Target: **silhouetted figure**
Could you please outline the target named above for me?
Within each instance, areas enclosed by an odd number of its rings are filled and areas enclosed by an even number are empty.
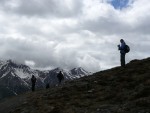
[[[118,50],[120,50],[120,58],[121,66],[124,67],[125,67],[125,57],[126,53],[125,48],[126,50],[126,44],[124,40],[122,38],[120,41],[121,45],[118,45]]]
[[[46,89],[50,88],[49,83],[46,84]]]
[[[59,84],[61,84],[62,80],[64,80],[64,76],[61,71],[60,71],[57,76]]]
[[[33,74],[31,79],[32,85],[32,91],[35,91],[35,87],[36,79],[34,75]]]

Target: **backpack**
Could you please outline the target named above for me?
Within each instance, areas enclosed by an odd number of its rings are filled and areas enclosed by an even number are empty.
[[[125,53],[128,53],[130,51],[130,47],[127,45],[125,45]]]

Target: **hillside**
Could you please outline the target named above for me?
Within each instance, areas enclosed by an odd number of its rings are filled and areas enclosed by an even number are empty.
[[[53,86],[58,84],[57,74],[61,71],[63,72],[64,76],[64,80],[66,81],[75,79],[92,74],[86,71],[82,68],[81,67],[72,69],[73,70],[67,70],[60,68],[56,68],[52,70],[35,70],[30,68],[29,66],[22,64],[17,63],[11,60],[3,61],[0,60],[0,100],[7,97],[12,96],[14,96],[23,93],[28,92],[31,88],[31,79],[32,75],[33,75],[37,78],[36,89],[44,88],[46,84],[50,84],[50,86]]]
[[[150,113],[150,58],[140,60],[134,60],[127,64],[126,68],[117,67],[108,70],[102,71],[96,73],[91,76],[84,77],[79,79],[67,82],[61,86],[55,87],[48,89],[41,90],[34,92],[29,92],[25,94],[12,98],[7,99],[0,102],[0,113]]]

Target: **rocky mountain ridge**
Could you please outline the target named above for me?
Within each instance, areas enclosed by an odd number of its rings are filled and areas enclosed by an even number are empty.
[[[18,64],[12,61],[13,60],[8,60],[6,61],[0,61],[0,99],[11,95],[17,95],[24,92],[29,91],[31,88],[31,80],[30,80],[32,75],[34,75],[37,79],[36,85],[36,89],[43,88],[45,87],[45,84],[49,83],[49,84],[54,86],[55,85],[58,83],[57,77],[56,76],[59,71],[62,71],[64,75],[65,81],[79,78],[81,77],[90,75],[90,73],[81,68],[77,68],[73,69],[75,71],[70,70],[70,71],[59,68],[58,68],[51,70],[42,71],[38,70],[34,70],[32,69],[28,66],[22,64]]]

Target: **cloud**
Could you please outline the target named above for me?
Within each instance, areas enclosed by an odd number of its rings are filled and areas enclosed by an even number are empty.
[[[130,47],[132,51],[126,56],[127,62],[133,59],[149,57],[149,48],[150,26],[149,22],[150,16],[149,12],[150,8],[149,0],[130,0],[128,3],[128,7],[124,7],[123,9],[115,9],[113,5],[109,3],[108,4],[109,0],[65,0],[53,0],[49,1],[45,0],[31,0],[33,1],[25,0],[26,1],[18,0],[10,0],[12,1],[0,0],[0,25],[1,23],[0,32],[0,59],[10,59],[15,60],[20,63],[28,64],[34,68],[39,68],[44,69],[60,67],[70,69],[76,67],[82,67],[90,71],[95,72],[100,70],[109,68],[120,65],[120,54],[117,47],[121,38],[123,38]]]
[[[34,61],[30,61],[26,60],[25,63],[27,65],[31,67],[34,67],[35,66],[35,62]]]
[[[24,1],[20,0],[10,0],[12,1],[7,2],[9,1],[2,2],[3,4],[2,6],[5,11],[12,13],[16,13],[20,15],[28,16],[29,17],[36,16],[43,17],[48,16],[64,17],[68,17],[77,15],[80,10],[80,8],[82,5],[80,1],[80,0],[50,0],[51,1],[45,0],[27,0]]]

